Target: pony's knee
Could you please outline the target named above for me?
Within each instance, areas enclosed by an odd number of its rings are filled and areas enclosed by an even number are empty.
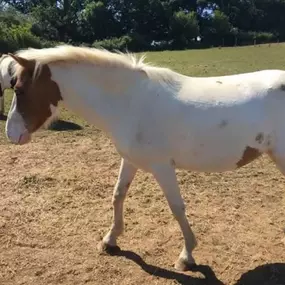
[[[125,199],[127,190],[128,190],[128,185],[124,184],[125,185],[119,185],[117,186],[115,191],[114,192],[113,196],[112,201],[114,205],[118,203],[119,202],[123,201]]]

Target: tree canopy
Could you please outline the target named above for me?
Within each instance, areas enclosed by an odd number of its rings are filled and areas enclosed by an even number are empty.
[[[16,45],[37,45],[50,42],[66,42],[75,44],[96,45],[103,45],[120,49],[126,47],[133,50],[139,50],[163,48],[185,48],[216,45],[239,45],[251,43],[255,40],[262,42],[276,40],[281,41],[285,40],[285,0],[100,0],[96,1],[92,0],[0,0],[0,49],[3,49],[3,44],[9,37],[11,41],[17,39]],[[22,32],[26,34],[25,42],[20,42],[19,37]]]

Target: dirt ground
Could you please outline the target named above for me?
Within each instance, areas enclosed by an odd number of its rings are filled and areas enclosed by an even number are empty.
[[[30,284],[34,285],[43,284],[134,284],[186,284],[201,285],[208,284],[241,285],[278,285],[285,284],[285,246],[284,242],[285,212],[285,180],[270,160],[265,157],[235,172],[219,174],[193,173],[182,171],[177,172],[183,196],[186,202],[188,217],[192,224],[198,241],[198,246],[194,253],[198,265],[197,272],[182,273],[174,270],[173,265],[184,243],[178,225],[171,214],[161,191],[151,175],[139,172],[132,185],[125,206],[126,230],[118,241],[122,251],[116,257],[98,253],[96,246],[110,226],[112,214],[111,198],[119,167],[120,158],[109,140],[98,130],[88,127],[83,130],[64,131],[60,132],[42,131],[35,135],[31,143],[24,146],[9,145],[3,136],[0,142],[1,163],[0,170],[0,284],[5,285]]]

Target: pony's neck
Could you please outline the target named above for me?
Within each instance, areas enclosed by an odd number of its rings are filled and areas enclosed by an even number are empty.
[[[111,134],[117,129],[118,124],[122,123],[128,111],[129,105],[133,96],[137,96],[143,90],[142,85],[146,83],[148,79],[145,73],[137,70],[133,70],[125,68],[108,66],[104,67],[97,66],[90,64],[64,64],[62,65],[50,65],[52,74],[52,78],[59,86],[64,105],[79,115],[87,121],[108,133]]]

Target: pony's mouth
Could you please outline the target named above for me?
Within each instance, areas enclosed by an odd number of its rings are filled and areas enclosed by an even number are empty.
[[[27,144],[27,143],[31,141],[31,134],[28,132],[26,132],[22,134],[19,139],[18,144],[21,145]]]

